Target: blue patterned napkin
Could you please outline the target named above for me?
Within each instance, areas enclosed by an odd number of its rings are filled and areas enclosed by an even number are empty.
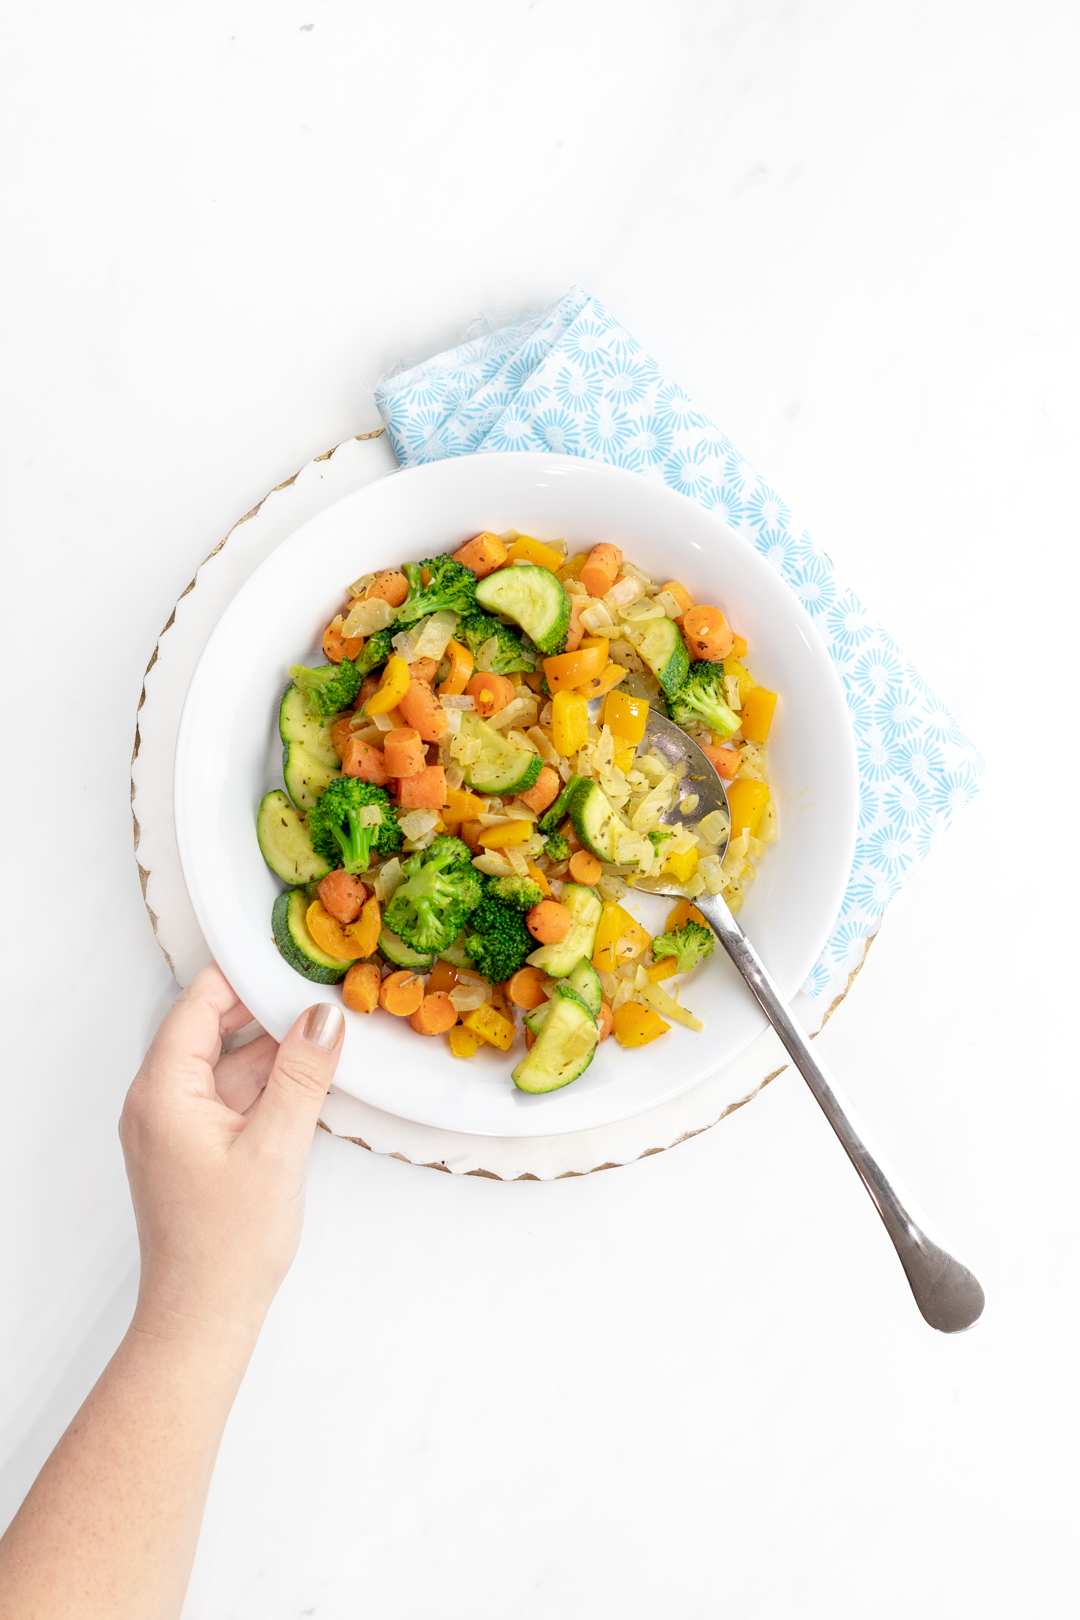
[[[375,396],[403,467],[478,451],[549,450],[610,462],[660,481],[700,502],[749,539],[786,581],[814,619],[841,676],[857,740],[861,795],[859,833],[851,878],[836,926],[804,989],[814,998],[825,994],[845,974],[908,874],[977,789],[984,765],[979,754],[885,631],[872,620],[777,494],[595,298],[576,288],[545,313],[484,334],[382,382]]]

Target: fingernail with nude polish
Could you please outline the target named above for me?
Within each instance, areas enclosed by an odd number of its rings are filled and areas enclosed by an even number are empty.
[[[303,1031],[304,1039],[309,1043],[325,1051],[331,1051],[337,1043],[344,1025],[344,1020],[342,1010],[331,1003],[318,1003],[309,1010]]]

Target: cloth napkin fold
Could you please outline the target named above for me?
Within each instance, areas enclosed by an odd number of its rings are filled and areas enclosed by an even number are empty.
[[[850,881],[836,925],[804,988],[814,998],[836,990],[911,870],[977,789],[984,762],[946,709],[882,628],[874,622],[779,496],[596,298],[575,287],[546,312],[488,332],[381,382],[375,397],[402,466],[471,453],[513,450],[555,451],[608,462],[657,480],[700,502],[748,539],[787,582],[813,618],[841,676],[857,742],[860,784],[859,834]]]

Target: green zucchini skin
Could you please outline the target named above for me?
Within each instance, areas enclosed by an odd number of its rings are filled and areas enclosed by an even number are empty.
[[[491,728],[474,712],[466,711],[462,714],[461,735],[481,742],[481,753],[479,758],[463,768],[466,785],[471,789],[493,795],[506,796],[527,791],[538,779],[543,763],[538,754],[513,743]]]
[[[385,960],[396,967],[407,969],[416,973],[428,973],[434,965],[435,954],[424,954],[413,949],[393,931],[383,927],[378,942],[378,950]]]
[[[602,986],[597,972],[590,962],[583,958],[564,981],[567,987],[577,993],[595,1019],[599,1020],[602,1001]],[[539,1006],[526,1012],[523,1017],[524,1024],[533,1034],[538,1036],[552,1004],[550,999]]]
[[[302,691],[294,684],[290,684],[283,696],[279,710],[279,733],[284,746],[283,771],[286,789],[295,806],[303,810],[310,809],[333,779],[341,775],[340,760],[332,740],[329,720],[323,721],[308,715]]]
[[[331,871],[330,863],[313,849],[307,829],[286,794],[279,789],[265,794],[257,812],[256,827],[260,849],[270,869],[286,883],[296,886],[317,882]]]
[[[529,956],[528,962],[555,978],[567,978],[582,960],[591,961],[603,906],[599,898],[589,886],[566,883],[562,886],[561,903],[571,911],[572,927],[565,939],[557,944],[541,946]]]
[[[332,958],[318,947],[307,928],[306,915],[310,902],[305,889],[298,888],[281,893],[274,902],[272,914],[272,928],[275,941],[283,957],[292,968],[310,982],[325,985],[341,982],[352,963]]]
[[[649,632],[637,646],[639,654],[652,671],[667,696],[673,694],[685,681],[689,668],[689,656],[681,633],[674,620],[666,619],[651,621]]]
[[[519,1090],[534,1094],[540,1094],[559,1089],[580,1077],[592,1062],[599,1040],[599,1031],[596,1020],[580,995],[567,984],[559,984],[550,1002],[534,1046],[512,1071],[512,1077]],[[564,1055],[568,1039],[587,1031],[593,1039],[587,1051],[569,1058]]]
[[[570,623],[570,599],[562,584],[549,569],[533,565],[513,565],[490,574],[477,585],[477,602],[486,610],[512,620],[520,626],[546,657],[563,652]]]
[[[597,782],[585,777],[579,782],[568,802],[567,813],[579,841],[586,850],[602,861],[613,862],[615,858],[615,828],[623,824]]]
[[[437,954],[439,958],[448,962],[455,967],[475,970],[474,965],[465,947],[466,932],[464,929],[451,944]]]

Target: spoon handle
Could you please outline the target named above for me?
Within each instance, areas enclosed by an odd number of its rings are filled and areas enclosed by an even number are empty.
[[[721,897],[702,894],[694,902],[715,930],[815,1097],[871,1198],[901,1261],[917,1304],[925,1320],[937,1330],[948,1333],[964,1330],[977,1321],[984,1307],[984,1291],[971,1271],[940,1241],[928,1235],[931,1227],[876,1154],[869,1149],[847,1103],[841,1100],[832,1081],[814,1053],[808,1037],[794,1019],[762,961]]]

